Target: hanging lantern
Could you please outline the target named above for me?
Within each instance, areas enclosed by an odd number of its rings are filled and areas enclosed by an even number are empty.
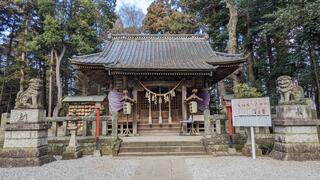
[[[197,113],[198,107],[197,106],[197,102],[195,101],[190,101],[189,106],[190,113],[193,114]]]

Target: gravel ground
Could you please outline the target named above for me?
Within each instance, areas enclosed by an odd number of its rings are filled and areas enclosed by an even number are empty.
[[[76,160],[60,160],[38,167],[12,168],[0,168],[0,180],[41,180],[89,180],[93,180],[104,179],[108,180],[129,179],[133,176],[135,172],[138,165],[137,160],[133,159],[117,159],[106,156],[102,157],[95,157],[87,156]]]
[[[190,157],[175,156],[171,157],[128,157],[114,158],[106,156],[99,158],[88,156],[75,160],[68,160],[66,161],[60,160],[38,167],[16,168],[0,168],[0,180],[17,180],[22,179],[27,180],[34,179],[45,180],[49,179],[56,180],[67,180],[71,179],[77,180],[88,179],[93,180],[97,179],[116,180],[126,180],[137,179],[141,180],[148,179],[152,180],[165,179],[175,180],[176,179],[189,179],[192,175],[194,180],[210,180],[214,179],[241,180],[246,180],[251,179],[258,180],[262,179],[267,180],[281,180],[285,179],[296,180],[316,180],[320,179],[320,161],[294,162],[296,161],[279,161],[266,157],[258,157],[255,161],[249,157],[237,156],[213,157],[208,156]],[[173,175],[167,175],[172,170]]]
[[[234,180],[246,180],[250,179],[259,180],[288,180],[286,179],[295,180],[320,180],[320,161],[308,161],[304,162],[288,161],[280,161],[272,159],[268,157],[259,157],[255,160],[249,157],[237,156],[231,156],[227,157],[201,158],[203,159],[195,158],[190,158],[185,160],[189,168],[191,169],[194,179],[205,180],[219,179]]]

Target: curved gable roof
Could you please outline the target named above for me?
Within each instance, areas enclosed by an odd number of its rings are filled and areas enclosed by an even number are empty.
[[[213,51],[209,43],[207,36],[203,35],[128,35],[123,35],[110,35],[109,39],[105,42],[104,48],[102,52],[83,56],[75,56],[71,59],[73,64],[80,65],[103,66],[110,69],[125,70],[125,69],[138,70],[177,70],[192,71],[206,70],[210,71],[216,68],[216,66],[221,65],[239,64],[245,61],[245,58],[240,54],[227,54]]]

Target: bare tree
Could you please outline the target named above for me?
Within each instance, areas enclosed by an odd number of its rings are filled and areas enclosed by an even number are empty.
[[[136,6],[132,4],[124,4],[126,5],[122,5],[119,10],[118,15],[120,18],[124,29],[129,29],[127,30],[134,31],[131,29],[134,29],[138,31],[139,32],[141,32],[141,27],[143,26],[143,22],[145,15],[142,10]]]

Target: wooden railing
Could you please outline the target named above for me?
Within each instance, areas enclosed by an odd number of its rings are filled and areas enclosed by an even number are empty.
[[[74,123],[78,126],[77,135],[80,136],[94,136],[96,131],[96,117],[94,116],[74,117],[70,116],[68,117],[47,117],[45,120],[46,122],[51,124],[51,128],[49,129],[48,136],[50,137],[65,136],[69,135],[69,132],[67,128],[69,123]],[[111,116],[100,116],[100,135],[103,136],[110,135],[111,133]]]

